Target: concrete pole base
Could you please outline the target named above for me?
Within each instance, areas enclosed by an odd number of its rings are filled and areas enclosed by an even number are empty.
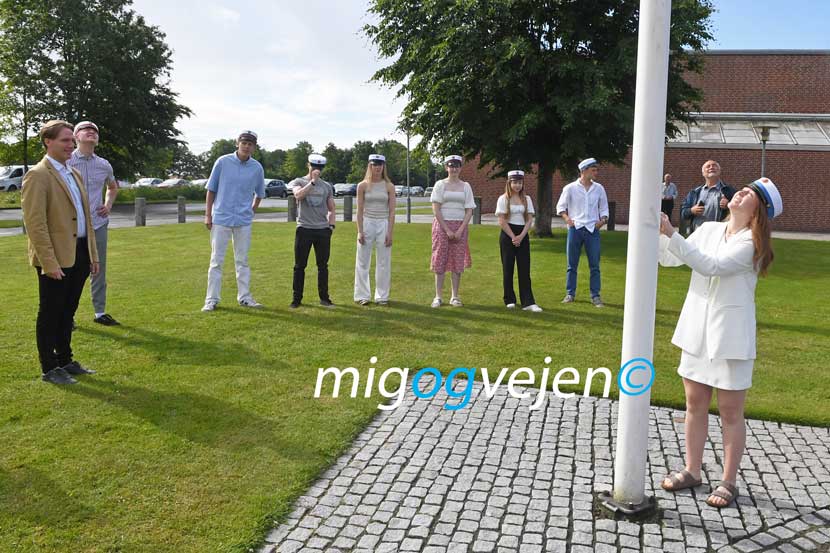
[[[627,518],[636,519],[646,517],[655,512],[657,507],[656,499],[652,496],[646,496],[641,503],[637,504],[615,500],[610,492],[599,492],[598,497],[601,506],[615,517],[620,516]]]

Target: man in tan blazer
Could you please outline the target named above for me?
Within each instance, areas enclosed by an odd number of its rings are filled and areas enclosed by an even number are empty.
[[[23,180],[21,205],[28,236],[28,250],[30,262],[37,270],[40,300],[36,326],[37,345],[44,381],[56,384],[77,384],[72,375],[94,374],[73,360],[71,345],[73,320],[87,276],[98,272],[98,256],[87,194],[81,175],[65,164],[74,149],[73,127],[65,121],[54,120],[44,124],[39,133],[46,150],[44,158],[26,174]]]

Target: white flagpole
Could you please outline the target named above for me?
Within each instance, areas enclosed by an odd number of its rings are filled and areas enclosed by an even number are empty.
[[[648,362],[636,362],[620,375],[622,387],[637,395],[620,394],[614,477],[613,500],[623,507],[623,512],[649,509],[652,504],[645,497],[645,480],[649,431],[650,381],[653,376],[653,345],[655,320],[660,200],[659,190],[664,158],[671,0],[641,0],[640,8],[629,222],[623,333],[621,359],[623,365],[636,358],[641,358]]]

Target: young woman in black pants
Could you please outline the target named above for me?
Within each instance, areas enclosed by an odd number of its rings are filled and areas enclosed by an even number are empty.
[[[516,298],[513,286],[514,265],[518,268],[519,291],[522,308],[527,311],[541,312],[542,308],[536,304],[532,293],[530,271],[530,243],[528,233],[533,220],[532,216],[535,212],[531,198],[524,193],[523,180],[524,172],[520,170],[509,171],[504,194],[497,201],[496,213],[502,230],[499,239],[503,273],[504,303],[508,309],[516,309]]]

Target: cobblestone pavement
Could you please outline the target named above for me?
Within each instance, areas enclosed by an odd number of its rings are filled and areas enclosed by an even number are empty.
[[[646,522],[613,521],[595,509],[595,493],[612,489],[612,459],[617,403],[604,399],[576,397],[561,399],[550,393],[542,409],[528,410],[536,396],[516,400],[504,390],[488,400],[477,383],[474,398],[463,410],[445,410],[441,393],[432,400],[418,400],[410,393],[399,409],[380,412],[352,445],[295,504],[289,518],[270,533],[259,553],[336,551],[384,552],[423,551],[428,553],[485,552],[683,552],[830,551],[830,429],[799,426],[752,420],[748,422],[747,449],[739,475],[740,496],[732,507],[720,510],[705,505],[709,482],[720,479],[719,453],[722,441],[718,417],[710,416],[710,438],[704,456],[704,486],[670,495],[658,486],[667,469],[681,467],[682,411],[653,407],[650,415],[647,493],[657,497],[659,514]],[[431,389],[424,378],[420,389]]]

